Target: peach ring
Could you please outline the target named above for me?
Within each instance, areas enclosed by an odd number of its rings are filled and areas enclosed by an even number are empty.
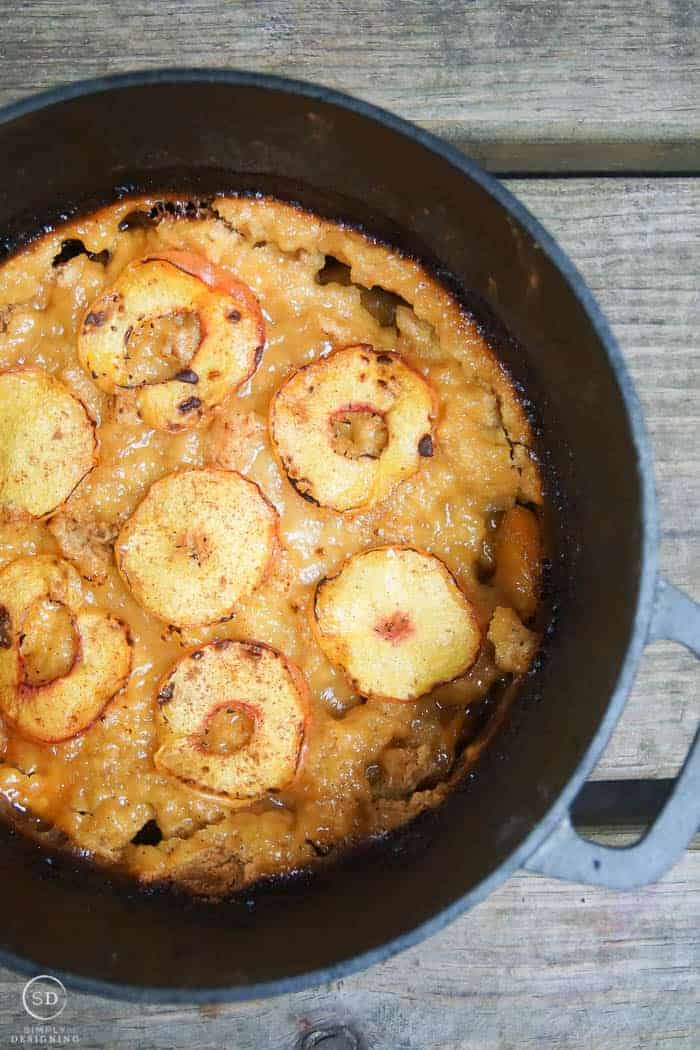
[[[197,425],[206,411],[219,404],[255,373],[265,345],[265,327],[258,300],[247,285],[200,255],[188,251],[174,250],[146,256],[127,265],[113,286],[92,303],[83,316],[78,339],[78,352],[81,363],[99,387],[110,394],[118,388],[138,388],[138,409],[145,423],[174,433]],[[182,316],[187,313],[195,314],[199,325],[199,343],[190,363],[172,378],[151,383],[140,380],[129,352],[129,342],[138,326],[158,318]]]
[[[283,468],[293,486],[305,499],[341,512],[370,507],[386,497],[397,484],[417,471],[423,457],[433,455],[433,422],[437,413],[433,390],[422,376],[408,366],[396,352],[376,351],[370,346],[362,344],[341,349],[308,365],[293,374],[277,392],[271,404],[270,421],[271,441]]]
[[[477,657],[481,644],[481,633],[474,609],[443,562],[435,556],[408,547],[386,546],[365,551],[350,557],[336,576],[322,580],[317,586],[313,606],[313,629],[320,646],[329,660],[346,674],[354,688],[363,696],[381,700],[413,701],[440,685],[466,672]]]
[[[231,617],[237,601],[252,593],[265,580],[277,545],[278,514],[256,484],[236,472],[209,467],[170,474],[155,482],[122,529],[115,544],[115,557],[119,571],[139,603],[164,622],[183,627],[199,626]]]
[[[95,721],[109,701],[124,685],[130,672],[132,656],[128,630],[122,622],[85,603],[79,574],[69,563],[50,555],[19,557],[0,571],[0,710],[24,737],[41,742],[58,742],[81,734]],[[71,663],[66,673],[39,684],[28,680],[23,649],[26,633],[36,633],[38,609],[43,603],[65,611],[69,618],[74,641]],[[49,649],[53,640],[49,637],[38,641]]]
[[[270,792],[279,791],[291,783],[298,771],[309,714],[308,690],[302,674],[294,664],[274,649],[256,642],[223,640],[205,645],[180,659],[162,682],[157,697],[160,715],[158,729],[159,747],[154,758],[156,768],[173,776],[206,795],[214,795],[234,807],[246,806]],[[230,720],[242,717],[248,722],[248,738],[241,741]]]

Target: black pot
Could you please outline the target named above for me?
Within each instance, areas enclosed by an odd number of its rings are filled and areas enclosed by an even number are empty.
[[[491,325],[506,363],[537,405],[543,454],[564,508],[554,525],[554,580],[561,606],[545,659],[524,684],[510,723],[472,778],[438,811],[389,841],[367,849],[330,872],[257,894],[239,903],[207,907],[140,893],[54,860],[8,831],[0,849],[0,959],[22,970],[52,972],[87,990],[155,1001],[232,1000],[275,994],[345,975],[427,937],[490,892],[518,867],[623,889],[655,879],[680,855],[700,822],[700,749],[697,739],[665,809],[641,844],[625,849],[604,848],[579,838],[567,816],[573,800],[602,752],[620,713],[644,645],[650,638],[673,638],[700,652],[700,608],[657,576],[657,523],[651,459],[637,400],[616,345],[587,287],[558,246],[507,190],[457,151],[390,114],[323,88],[245,73],[173,70],[114,77],[57,89],[0,112],[0,226],[9,248],[27,231],[132,190],[266,191],[361,226],[446,269],[484,318],[498,317],[513,338]]]

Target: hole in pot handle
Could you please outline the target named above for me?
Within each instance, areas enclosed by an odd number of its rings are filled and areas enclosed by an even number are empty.
[[[552,834],[523,865],[527,870],[568,880],[620,889],[630,889],[653,882],[671,867],[684,851],[700,824],[700,729],[696,735],[666,804],[654,823],[639,842],[629,847],[605,847],[584,838],[574,829],[568,815]],[[700,658],[700,607],[685,594],[664,580],[658,580],[648,641],[666,639],[678,641]]]

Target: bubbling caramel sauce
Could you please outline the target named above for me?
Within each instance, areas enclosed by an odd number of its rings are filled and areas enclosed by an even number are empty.
[[[439,801],[449,788],[480,703],[504,673],[487,632],[495,608],[510,605],[508,571],[494,573],[498,531],[504,514],[522,503],[535,518],[543,499],[527,421],[507,378],[477,329],[443,287],[416,263],[360,234],[273,200],[222,198],[196,209],[144,199],[122,201],[46,235],[0,267],[0,370],[30,365],[56,376],[82,401],[96,425],[99,460],[61,509],[42,522],[5,514],[0,520],[0,567],[21,555],[56,553],[71,560],[84,577],[85,601],[125,621],[134,644],[130,680],[88,730],[60,744],[32,744],[6,725],[1,736],[0,793],[11,805],[59,831],[82,854],[122,868],[144,882],[165,880],[198,894],[219,896],[265,876],[291,872],[342,844],[390,829]],[[77,362],[76,339],[82,315],[130,261],[170,249],[195,251],[250,285],[263,310],[268,340],[256,375],[192,430],[174,435],[147,427],[136,413],[134,390],[105,395]],[[267,433],[269,400],[290,372],[342,346],[359,343],[396,351],[432,385],[440,407],[433,438],[421,451],[421,468],[379,505],[362,513],[339,514],[304,501],[281,472]],[[156,693],[159,681],[185,650],[219,638],[254,639],[272,645],[297,664],[308,682],[312,708],[300,774],[291,787],[235,812],[154,768]],[[353,553],[383,544],[402,544],[428,551],[443,560],[476,610],[484,641],[477,663],[462,677],[414,703],[365,702],[322,654],[309,627],[314,587]],[[173,471],[207,465],[236,470],[256,482],[280,514],[279,549],[273,571],[254,594],[239,603],[231,620],[212,626],[180,631],[158,621],[137,604],[116,569],[112,555],[113,538],[155,481]],[[197,338],[187,317],[132,335],[143,375],[158,378],[186,368]],[[57,640],[36,675],[65,663],[66,631],[54,609],[43,614]],[[225,726],[215,725],[208,746],[225,749]],[[76,240],[86,247],[74,256],[62,246]],[[38,622],[26,644],[37,650]],[[369,440],[366,435],[342,434],[338,440]],[[516,551],[512,574],[524,574]],[[140,834],[156,822],[158,835]],[[245,725],[235,731],[245,741]]]

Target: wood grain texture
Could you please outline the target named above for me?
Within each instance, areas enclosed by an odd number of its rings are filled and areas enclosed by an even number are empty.
[[[343,1022],[360,1035],[367,1050],[504,1050],[515,1047],[538,1050],[637,1050],[642,1047],[697,1048],[700,1035],[697,976],[700,958],[700,852],[693,851],[656,886],[623,895],[518,873],[479,906],[425,943],[359,975],[309,991],[248,1004],[189,1007],[134,1005],[71,992],[60,1024],[80,1037],[80,1047],[182,1048],[248,1050],[293,1050],[305,1030]],[[24,978],[0,969],[0,1033],[6,1046],[26,1021],[20,1001]]]
[[[348,0],[330,5],[320,0],[223,3],[217,0],[119,0],[110,4],[107,0],[4,0],[0,1],[2,78],[0,104],[64,81],[159,65],[235,67],[318,81],[386,107],[434,131],[497,171],[700,170],[700,6],[693,0],[566,0],[527,2],[520,0],[441,0],[440,4],[415,0]]]

